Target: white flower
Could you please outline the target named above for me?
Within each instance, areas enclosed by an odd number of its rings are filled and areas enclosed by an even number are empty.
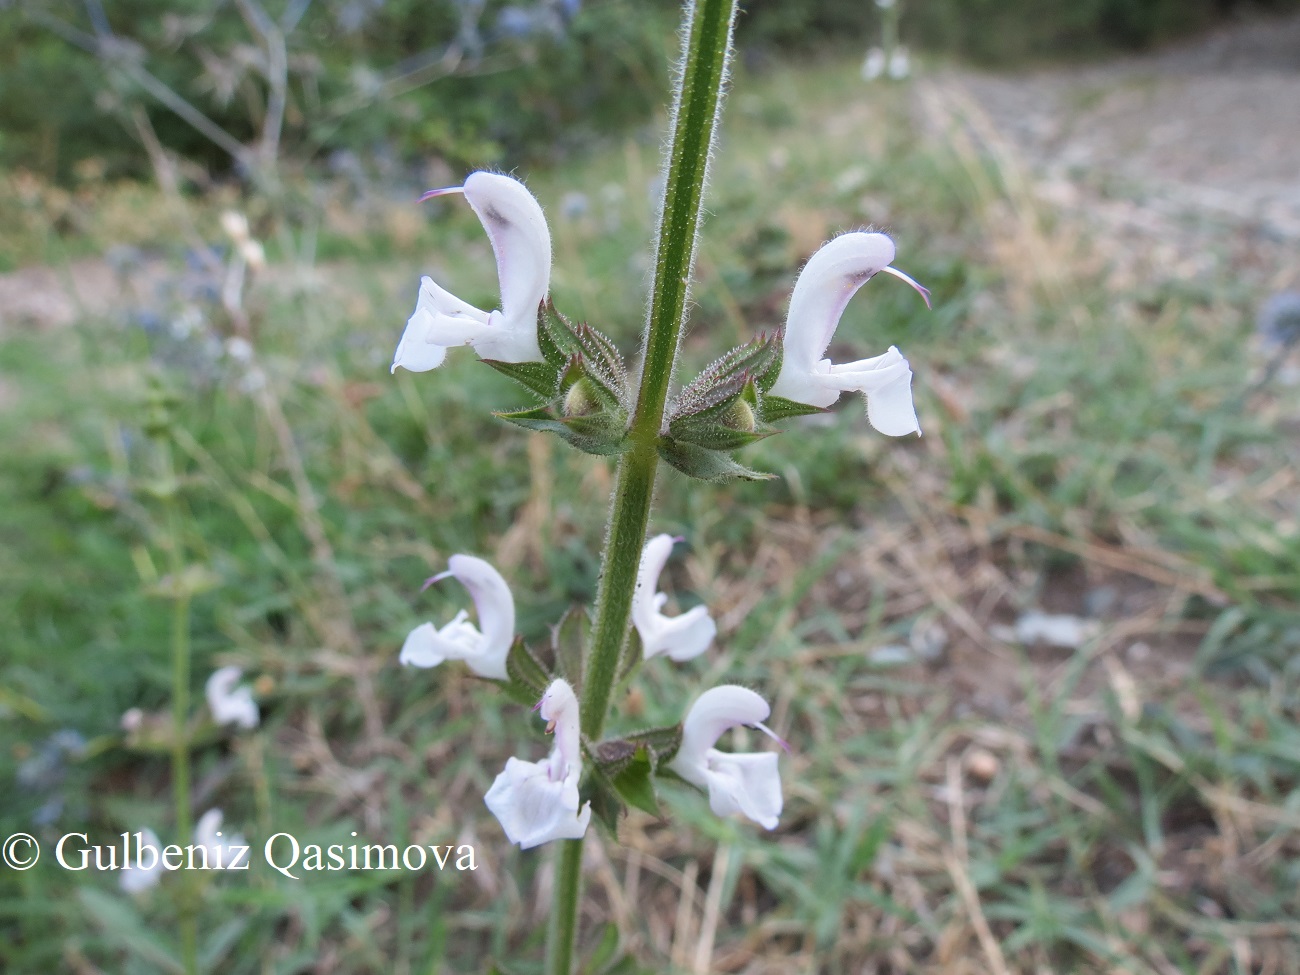
[[[463,186],[429,191],[420,200],[462,192],[484,226],[496,257],[502,308],[488,313],[459,300],[427,277],[422,278],[417,304],[396,350],[391,372],[400,366],[416,372],[428,371],[442,364],[448,346],[472,345],[481,358],[512,362],[543,360],[537,338],[537,311],[548,290],[551,261],[551,236],[539,203],[520,181],[507,176],[481,171],[470,174]]]
[[[898,46],[890,53],[888,72],[891,79],[902,80],[910,74],[910,64],[908,51],[906,47]]]
[[[507,678],[506,659],[514,639],[515,613],[513,599],[505,580],[487,561],[473,556],[458,554],[448,560],[449,569],[429,579],[425,587],[452,575],[468,589],[475,605],[481,630],[467,620],[467,613],[463,610],[439,630],[427,622],[413,629],[405,640],[399,658],[401,664],[429,668],[449,659],[464,660],[475,673],[486,678],[503,679]]]
[[[244,673],[238,666],[227,666],[218,669],[209,677],[205,689],[206,699],[214,720],[219,725],[233,724],[246,729],[256,728],[260,720],[259,711],[248,686],[235,687]]]
[[[710,645],[716,634],[716,625],[705,606],[697,606],[678,616],[670,618],[659,612],[669,597],[657,591],[659,577],[671,552],[675,538],[662,533],[646,542],[641,559],[632,606],[632,620],[641,638],[645,660],[664,652],[674,661],[685,661],[703,653]]]
[[[237,858],[242,858],[245,844],[242,834],[235,834],[227,838],[223,837],[220,830],[224,813],[219,809],[210,809],[200,818],[194,830],[194,841],[195,845],[206,849],[206,865],[208,869],[226,869],[234,865]],[[195,862],[202,864],[203,860],[196,856]]]
[[[861,68],[861,73],[863,80],[870,81],[876,80],[884,74],[886,67],[886,54],[880,47],[872,47],[868,52]]]
[[[756,727],[779,742],[779,738],[761,722],[770,715],[770,708],[758,694],[744,687],[725,685],[707,690],[693,704],[684,721],[681,746],[669,767],[687,781],[708,790],[712,811],[721,816],[739,812],[770,830],[776,827],[783,803],[778,768],[778,756],[774,753],[725,753],[713,747],[723,732],[743,724]]]
[[[556,679],[547,689],[538,707],[542,718],[548,721],[547,730],[555,732],[555,745],[547,759],[541,762],[528,762],[511,757],[485,796],[485,803],[500,823],[510,841],[528,849],[555,839],[577,839],[584,835],[591,817],[590,801],[580,807],[578,785],[581,774],[581,753],[578,702],[571,686],[562,679]]]
[[[131,865],[124,864],[118,879],[119,885],[123,891],[132,894],[140,894],[159,883],[163,869],[162,856],[162,845],[156,834],[146,827],[131,836],[136,841],[134,847],[127,846],[134,854]],[[147,866],[140,866],[143,859],[149,860]]]
[[[838,365],[823,357],[848,302],[857,290],[881,270],[898,277],[915,287],[928,302],[928,292],[904,273],[889,266],[896,252],[892,240],[882,233],[855,232],[841,235],[820,248],[804,267],[795,284],[783,337],[783,363],[770,394],[816,407],[830,407],[846,389],[864,392],[869,421],[876,430],[892,437],[920,432],[911,397],[911,369],[895,346],[881,356]]]

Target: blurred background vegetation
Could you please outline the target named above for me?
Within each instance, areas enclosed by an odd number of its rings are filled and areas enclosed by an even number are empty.
[[[636,812],[592,848],[584,945],[609,949],[589,971],[1300,973],[1300,415],[1286,314],[1259,309],[1300,286],[1294,182],[1300,3],[1212,0],[910,0],[900,13],[916,79],[866,86],[858,66],[880,29],[877,6],[857,0],[758,0],[748,5],[713,185],[683,375],[781,319],[797,267],[834,232],[872,224],[897,237],[900,266],[933,289],[935,312],[882,279],[851,304],[831,354],[863,357],[897,342],[913,363],[924,438],[891,442],[870,432],[855,399],[753,447],[744,460],[779,480],[717,489],[666,473],[653,528],[690,539],[665,576],[678,608],[706,601],[721,624],[717,647],[687,666],[650,668],[625,706],[649,724],[674,722],[695,687],[744,682],[773,698],[788,808],[774,835],[712,816],[703,797],[673,789],[668,824]],[[487,556],[510,578],[528,640],[593,593],[611,467],[493,420],[521,395],[465,353],[430,375],[387,374],[421,272],[482,307],[495,307],[496,275],[481,225],[456,199],[414,207],[417,192],[489,165],[520,173],[544,205],[555,238],[554,300],[636,352],[677,8],[669,2],[550,2],[10,0],[0,4],[0,601],[0,832],[117,834],[149,825],[168,840],[171,558],[190,566],[196,723],[206,674],[225,663],[242,666],[264,712],[262,729],[235,736],[196,724],[194,811],[217,806],[256,846],[276,830],[313,842],[476,843],[482,868],[471,875],[368,873],[290,882],[264,868],[202,883],[204,970],[237,973],[538,971],[548,858],[508,849],[481,796],[508,755],[537,758],[547,745],[534,721],[457,667],[400,672],[396,652],[410,627],[468,604],[453,587],[417,590],[456,551]],[[176,885],[127,898],[108,875],[64,873],[45,862],[26,874],[0,869],[0,969],[9,972],[176,972]],[[265,258],[250,265],[221,215],[243,212]]]
[[[282,150],[295,164],[346,166],[356,154],[409,163],[440,155],[457,167],[553,160],[646,119],[662,102],[679,6],[669,0],[509,3],[504,0],[319,0],[285,5],[288,95]],[[246,11],[237,2],[129,0],[9,0],[0,29],[0,166],[32,168],[73,186],[79,164],[92,158],[108,177],[149,175],[130,113],[140,107],[150,112],[161,143],[220,177],[228,174],[233,160],[181,118],[160,108],[144,74],[167,86],[241,142],[253,138],[263,123],[267,104],[260,77],[269,67]],[[1252,11],[1296,9],[1294,0],[927,0],[904,5],[901,30],[911,44],[931,52],[1003,67],[1145,49]],[[865,0],[757,0],[745,5],[738,41],[751,63],[779,52],[809,54],[827,47],[864,47],[879,34],[880,10]]]

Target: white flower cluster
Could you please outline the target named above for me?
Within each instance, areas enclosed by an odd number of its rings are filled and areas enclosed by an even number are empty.
[[[580,806],[578,786],[582,771],[579,703],[571,685],[561,678],[550,683],[537,708],[556,742],[547,759],[536,763],[511,757],[484,799],[511,841],[527,849],[552,840],[582,837],[591,818],[590,801]],[[720,816],[739,812],[769,829],[775,828],[783,805],[776,753],[726,753],[714,747],[724,732],[741,725],[756,727],[780,741],[763,723],[771,708],[757,693],[744,687],[725,685],[704,692],[688,711],[683,722],[681,744],[669,767],[684,779],[708,791],[711,807]],[[447,571],[431,578],[428,584],[451,576],[467,586],[479,617],[477,628],[462,609],[441,629],[426,621],[412,630],[400,651],[400,663],[430,668],[450,659],[463,660],[478,676],[506,680],[506,660],[514,639],[515,608],[510,589],[499,573],[485,560],[466,555],[452,555]],[[631,615],[646,659],[662,655],[681,662],[707,651],[716,633],[716,625],[704,605],[670,618],[662,612],[668,596],[658,591],[658,582],[675,540],[667,534],[652,538],[644,546]]]

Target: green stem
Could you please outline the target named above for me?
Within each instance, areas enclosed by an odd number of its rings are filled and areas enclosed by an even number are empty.
[[[685,318],[709,160],[721,107],[737,0],[694,0],[684,9],[683,65],[675,92],[665,194],[656,243],[655,277],[644,345],[644,363],[636,408],[629,433],[631,444],[620,460],[602,562],[589,657],[586,662],[580,711],[583,737],[592,742],[601,738],[627,634],[638,568],[649,519],[658,461],[657,445]],[[548,937],[547,970],[550,975],[570,975],[573,969],[581,881],[582,841],[565,841],[557,852],[555,898]]]
[[[673,134],[668,156],[666,188],[656,244],[656,268],[644,352],[644,363],[637,403],[630,430],[631,445],[619,462],[612,512],[605,545],[592,634],[592,652],[585,669],[581,706],[583,735],[596,741],[603,731],[623,645],[626,638],[637,571],[646,534],[658,460],[657,444],[686,311],[709,159],[719,117],[737,0],[701,0],[687,5],[685,12],[684,62],[673,106]]]
[[[192,830],[190,796],[189,734],[188,726],[190,705],[190,595],[182,577],[184,561],[174,466],[169,442],[161,444],[165,482],[170,572],[174,589],[171,628],[172,680],[172,773],[175,828],[181,845],[189,843]],[[180,871],[181,895],[178,900],[182,961],[186,975],[197,975],[197,919],[193,884],[187,871]]]
[[[554,899],[548,934],[546,971],[552,975],[569,975],[573,970],[581,885],[581,867],[583,851],[583,839],[564,840],[557,851],[554,890]]]
[[[189,595],[180,595],[175,598],[172,626],[173,682],[173,747],[172,751],[173,793],[176,829],[181,844],[189,843],[192,829],[190,807],[188,720],[189,702]],[[197,923],[192,884],[186,871],[181,871],[182,895],[179,904],[183,963],[186,975],[197,975]]]

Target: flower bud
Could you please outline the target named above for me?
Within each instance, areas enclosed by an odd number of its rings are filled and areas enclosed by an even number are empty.
[[[600,405],[591,387],[590,380],[584,377],[579,379],[571,385],[565,395],[563,403],[563,415],[567,417],[577,417],[591,415],[599,411]]]
[[[756,419],[752,406],[743,398],[737,398],[733,404],[729,407],[723,419],[723,424],[732,429],[744,432],[751,433],[755,431],[757,427]]]

